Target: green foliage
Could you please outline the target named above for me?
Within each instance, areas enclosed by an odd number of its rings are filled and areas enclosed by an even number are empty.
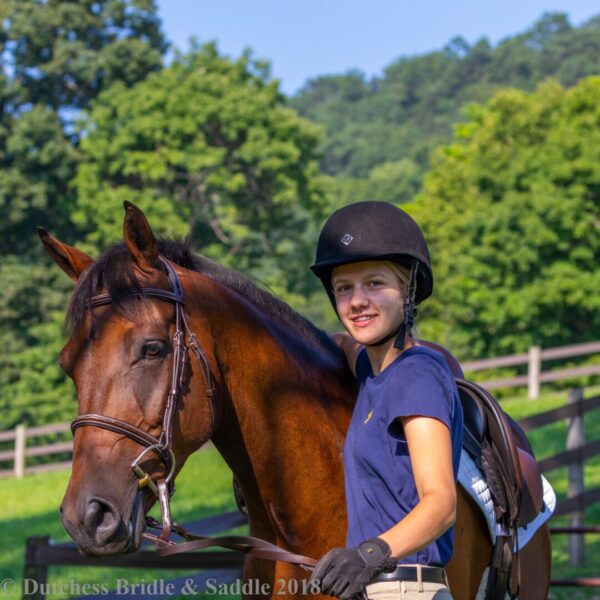
[[[60,0],[5,0],[7,15],[3,25],[6,47],[9,51],[15,79],[19,82],[22,102],[46,105],[56,110],[69,108],[83,108],[102,90],[117,82],[131,85],[144,78],[147,73],[160,69],[166,46],[161,34],[154,0],[79,0],[75,2]]]
[[[600,328],[600,235],[600,78],[589,78],[567,91],[551,80],[530,94],[514,90],[501,91],[487,104],[470,107],[470,121],[456,129],[455,143],[438,150],[421,196],[412,211],[425,230],[432,252],[436,282],[434,298],[425,306],[422,333],[449,345],[460,355],[472,357],[489,356],[522,351],[534,343],[548,347],[595,339]]]
[[[75,174],[78,138],[74,134],[72,123],[79,110],[86,107],[104,89],[117,82],[130,86],[161,67],[161,61],[166,45],[161,36],[154,3],[150,0],[84,0],[77,2],[62,0],[5,0],[1,6],[0,37],[4,59],[0,79],[0,244],[0,253],[37,255],[29,249],[37,244],[34,227],[44,224],[60,234],[72,229],[69,214],[73,198],[70,182]]]
[[[322,169],[330,174],[347,178],[365,179],[373,168],[384,163],[409,159],[421,166],[421,177],[428,165],[428,156],[435,147],[450,140],[453,124],[461,119],[461,109],[466,103],[486,101],[501,88],[508,86],[531,90],[544,79],[552,75],[566,85],[573,85],[583,77],[597,74],[600,60],[600,18],[596,18],[577,28],[572,27],[564,14],[555,13],[542,16],[527,32],[504,40],[493,48],[485,38],[471,45],[459,37],[454,39],[442,50],[419,56],[399,59],[389,65],[382,76],[368,81],[359,73],[320,77],[309,81],[290,102],[301,113],[328,128],[323,150]]]
[[[57,363],[58,355],[65,340],[62,324],[64,312],[72,285],[69,279],[56,268],[48,269],[46,264],[36,265],[15,257],[9,257],[0,264],[0,324],[0,390],[0,429],[13,428],[17,423],[36,424],[58,422],[70,419],[75,414],[74,391],[72,384],[61,371]]]
[[[31,246],[38,243],[35,237],[35,225],[44,225],[55,230],[62,229],[68,219],[68,204],[73,201],[68,183],[75,173],[76,150],[63,132],[60,121],[56,113],[42,106],[35,106],[17,117],[7,117],[3,137],[0,141],[0,163],[4,166],[0,171],[0,254],[32,255]]]
[[[219,56],[215,45],[207,45],[175,59],[174,64],[134,87],[114,86],[100,96],[83,126],[86,133],[81,146],[83,157],[76,180],[77,202],[74,218],[87,235],[88,248],[97,249],[121,238],[122,199],[130,199],[142,207],[161,236],[192,236],[196,250],[261,279],[279,292],[304,293],[313,283],[305,273],[313,247],[312,224],[323,216],[326,189],[317,169],[316,152],[320,130],[285,107],[276,83],[269,80],[265,66],[245,54],[234,62]]]
[[[115,83],[130,86],[159,68],[166,45],[160,33],[154,2],[150,0],[6,0],[0,3],[0,41],[3,59],[0,75],[0,234],[2,318],[0,322],[0,384],[2,388],[0,427],[9,427],[20,421],[40,423],[64,419],[72,414],[73,389],[56,365],[56,358],[63,342],[61,323],[67,300],[67,280],[55,269],[47,271],[47,262],[39,264],[43,252],[35,228],[41,224],[61,236],[73,237],[74,227],[70,217],[75,197],[71,183],[79,160],[78,141],[72,121],[102,90]]]

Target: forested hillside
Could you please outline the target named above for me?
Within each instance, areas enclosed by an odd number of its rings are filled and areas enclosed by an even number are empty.
[[[471,45],[459,36],[451,40],[445,48],[425,55],[401,58],[389,64],[381,77],[369,79],[357,71],[335,76],[318,77],[309,81],[291,101],[291,105],[303,115],[323,125],[326,129],[321,165],[323,170],[337,178],[343,201],[357,200],[366,195],[401,202],[411,199],[420,187],[423,175],[429,167],[431,150],[451,139],[453,124],[463,120],[463,109],[468,103],[485,101],[501,88],[510,87],[532,91],[538,83],[549,77],[555,78],[565,86],[571,86],[584,77],[600,72],[600,17],[596,17],[579,27],[573,27],[566,14],[552,13],[543,16],[528,30],[493,46],[484,38]]]
[[[309,270],[316,238],[327,212],[351,200],[378,198],[400,203],[418,217],[431,241],[436,282],[433,299],[423,307],[420,333],[449,345],[462,359],[520,351],[535,342],[545,346],[598,339],[600,275],[600,77],[600,35],[600,16],[577,28],[563,15],[545,15],[526,32],[492,47],[484,40],[470,46],[458,37],[441,51],[391,62],[382,77],[369,81],[358,73],[312,79],[295,98],[285,98],[266,64],[246,53],[235,59],[222,56],[216,45],[194,46],[165,65],[167,45],[153,0],[0,0],[2,62],[0,93],[0,428],[65,420],[74,415],[74,390],[55,360],[66,338],[62,322],[72,284],[43,252],[35,230],[41,224],[67,242],[95,255],[121,239],[122,200],[131,200],[142,207],[160,236],[190,238],[193,249],[243,272],[274,291],[322,327],[339,328],[325,294]]]

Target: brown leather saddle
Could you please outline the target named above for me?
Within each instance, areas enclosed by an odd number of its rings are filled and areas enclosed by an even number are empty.
[[[506,414],[494,397],[480,385],[466,381],[459,363],[444,347],[436,343],[419,339],[420,344],[428,347],[442,354],[446,360],[455,377],[462,403],[464,423],[463,446],[469,452],[484,475],[492,494],[498,522],[508,529],[516,525],[520,527],[526,525],[536,517],[543,505],[543,485],[540,472],[531,447],[524,432],[516,422]]]
[[[463,446],[469,452],[484,475],[492,495],[497,521],[508,529],[525,526],[537,517],[543,506],[543,485],[540,472],[531,447],[524,433],[518,424],[504,412],[497,400],[482,387],[475,383],[456,379],[462,403],[465,427]]]
[[[512,599],[518,595],[519,587],[518,551],[515,551],[516,529],[528,525],[543,510],[543,480],[531,447],[524,433],[518,424],[506,414],[494,397],[478,384],[455,378],[462,402],[464,423],[463,447],[472,457],[484,475],[492,496],[497,522],[506,528],[507,535],[498,535],[495,543],[485,596],[485,600],[503,600],[507,593]]]

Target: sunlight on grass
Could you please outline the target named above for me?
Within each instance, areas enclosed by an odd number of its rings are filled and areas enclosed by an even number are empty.
[[[60,521],[59,508],[70,474],[69,470],[47,474],[29,475],[20,480],[0,480],[0,529],[3,533],[0,539],[0,580],[12,577],[19,585],[13,590],[2,594],[2,600],[16,600],[21,597],[25,538],[37,535],[49,535],[54,541],[61,542],[70,540]],[[182,522],[187,522],[234,509],[231,472],[215,449],[207,449],[196,453],[188,461],[177,479],[177,493],[173,496],[172,509],[174,518]],[[48,581],[67,589],[85,584],[107,585],[109,589],[114,589],[117,579],[124,579],[130,582],[150,582],[158,578],[166,580],[185,575],[181,570],[157,571],[134,569],[105,569],[94,567],[50,567]],[[68,598],[68,593],[47,595],[51,599]]]

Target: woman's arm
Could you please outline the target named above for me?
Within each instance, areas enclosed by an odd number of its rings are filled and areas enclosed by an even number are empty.
[[[446,425],[434,418],[418,416],[401,418],[409,450],[419,501],[415,508],[399,523],[379,536],[388,543],[392,551],[392,555],[401,558],[412,554],[426,546],[443,534],[456,520],[456,485],[453,471],[451,437],[450,432]]]
[[[329,336],[344,353],[348,364],[355,377],[356,377],[356,363],[358,355],[363,347],[362,345],[358,343],[346,332],[341,332],[337,333],[334,333]]]

